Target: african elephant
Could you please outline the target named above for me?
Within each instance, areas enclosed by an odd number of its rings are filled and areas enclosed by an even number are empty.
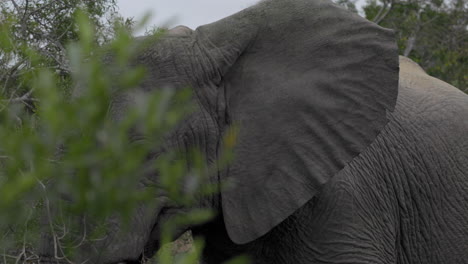
[[[138,89],[146,91],[162,86],[192,86],[198,108],[170,139],[185,141],[174,145],[188,147],[196,146],[203,150],[209,162],[216,161],[221,139],[231,124],[239,125],[238,140],[234,148],[235,160],[213,177],[212,182],[229,180],[233,187],[198,202],[199,206],[212,208],[219,213],[217,218],[201,226],[189,227],[195,236],[203,235],[207,241],[203,260],[209,264],[218,264],[238,254],[249,254],[255,264],[366,263],[467,263],[468,252],[468,96],[448,84],[429,76],[414,62],[398,55],[393,32],[380,27],[325,0],[267,0],[229,17],[193,30],[183,27],[175,28],[140,55],[137,62],[148,67],[150,75]],[[105,249],[98,246],[84,250],[78,261],[89,259],[89,263],[137,263],[145,256],[151,256],[158,247],[158,229],[168,216],[185,212],[187,208],[165,205],[153,211],[141,210],[133,217],[132,233],[124,237],[109,238]],[[51,243],[45,235],[41,252],[45,260],[52,255]],[[124,103],[115,102],[118,109]]]

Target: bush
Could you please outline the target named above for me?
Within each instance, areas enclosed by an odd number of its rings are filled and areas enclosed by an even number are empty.
[[[120,117],[118,122],[108,117],[115,96],[138,86],[145,74],[145,68],[128,66],[131,59],[145,43],[135,44],[127,28],[116,29],[116,38],[102,49],[96,41],[95,29],[86,12],[76,11],[77,41],[68,42],[66,49],[71,75],[47,66],[49,58],[24,43],[16,43],[12,32],[14,20],[2,24],[0,30],[0,44],[4,53],[0,56],[11,56],[10,66],[14,68],[14,61],[19,58],[11,55],[21,49],[22,59],[28,60],[28,66],[18,70],[18,80],[25,95],[14,98],[4,91],[0,113],[0,173],[0,227],[4,234],[0,241],[4,262],[26,262],[37,259],[36,248],[40,234],[40,218],[45,219],[55,240],[58,254],[65,260],[73,254],[74,248],[85,240],[97,238],[106,232],[106,219],[119,218],[126,223],[141,202],[148,203],[155,194],[155,188],[138,188],[139,178],[133,175],[142,175],[156,169],[164,171],[163,186],[174,200],[184,204],[190,204],[194,193],[212,191],[206,185],[198,184],[199,188],[191,193],[181,193],[180,180],[189,175],[202,181],[206,170],[202,157],[197,153],[191,158],[196,168],[189,172],[174,152],[152,164],[148,164],[148,159],[165,134],[191,110],[189,89],[177,93],[167,89],[158,90],[148,95],[137,97],[138,106],[127,109]],[[199,223],[208,220],[213,214],[209,211],[198,209],[175,221]],[[70,223],[67,219],[85,216],[95,225],[93,230],[82,232],[82,226]],[[197,263],[201,250],[190,250],[177,263]],[[159,256],[159,263],[173,263],[171,251],[163,251]],[[145,144],[140,144],[129,136],[136,128],[145,138]],[[166,242],[171,240],[173,227],[168,225],[162,239]],[[200,249],[203,241],[195,241],[195,248]],[[149,39],[153,42],[162,32],[158,32]],[[108,63],[112,53],[112,64]]]

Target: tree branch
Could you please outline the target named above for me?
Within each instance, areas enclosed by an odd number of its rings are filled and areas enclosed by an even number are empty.
[[[26,18],[26,15],[28,10],[29,4],[29,0],[26,0],[25,8],[24,11],[23,15],[21,19],[21,20],[23,24]]]
[[[1,102],[12,103],[24,103],[28,105],[29,106],[28,102],[35,102],[39,101],[38,99],[30,97],[33,91],[32,89],[23,95],[19,97],[13,98],[8,99],[0,100]]]
[[[377,24],[379,24],[389,13],[393,8],[394,7],[393,2],[393,0],[390,0],[389,6],[385,11],[384,13],[378,12],[381,13],[380,16],[376,16],[376,18],[374,18],[374,22]],[[383,9],[382,7],[381,12]]]
[[[411,34],[406,43],[406,45],[403,55],[407,57],[410,54],[414,47],[415,43],[417,39],[417,36],[422,26],[420,22],[421,14],[423,10],[421,9],[419,9],[417,13],[417,22],[416,27],[412,33]]]
[[[375,17],[373,18],[373,22],[375,22],[380,16],[385,9],[386,9],[387,5],[386,1],[383,1],[383,4],[379,10],[379,11]]]
[[[4,81],[4,83],[3,91],[4,93],[8,82],[10,78],[18,69],[22,64],[26,62],[26,59],[23,59],[19,61],[4,73],[0,78],[1,81]]]

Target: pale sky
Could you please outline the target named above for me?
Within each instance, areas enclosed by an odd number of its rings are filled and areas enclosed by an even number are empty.
[[[199,26],[213,22],[233,14],[259,2],[259,0],[118,0],[119,13],[126,17],[133,17],[137,20],[141,18],[145,13],[151,12],[153,18],[148,22],[148,26],[156,25],[171,28],[178,25],[184,25],[194,29]],[[357,0],[357,6],[364,2],[366,0]],[[139,35],[145,32],[143,31],[136,33]]]
[[[199,26],[213,22],[235,13],[248,7],[258,2],[260,0],[118,0],[119,13],[126,17],[135,17],[138,21],[146,12],[152,12],[152,18],[147,25],[166,26],[170,28],[179,25],[184,25],[194,29]]]

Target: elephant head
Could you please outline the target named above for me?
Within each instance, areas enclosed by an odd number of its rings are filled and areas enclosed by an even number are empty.
[[[268,0],[258,4],[217,22],[202,26],[193,31],[184,27],[177,27],[141,52],[136,62],[148,68],[149,75],[137,90],[147,91],[168,85],[174,89],[186,86],[192,87],[195,101],[199,107],[168,137],[169,145],[184,148],[195,146],[202,150],[210,163],[215,163],[219,150],[220,140],[233,123],[238,127],[237,143],[234,148],[235,159],[214,177],[213,182],[230,181],[231,187],[199,204],[213,207],[223,216],[225,227],[230,238],[236,244],[248,243],[264,235],[319,193],[324,185],[348,163],[372,143],[388,121],[387,113],[393,111],[398,93],[398,54],[392,31],[380,27],[325,0]],[[132,222],[133,232],[125,238],[116,238],[106,244],[112,252],[92,261],[102,263],[114,263],[137,260],[144,254],[151,254],[158,240],[152,233],[169,212],[176,213],[178,209],[168,207],[164,210],[139,210]],[[112,113],[118,116],[130,100],[124,97],[115,99]],[[49,246],[44,241],[44,255],[51,255]]]

